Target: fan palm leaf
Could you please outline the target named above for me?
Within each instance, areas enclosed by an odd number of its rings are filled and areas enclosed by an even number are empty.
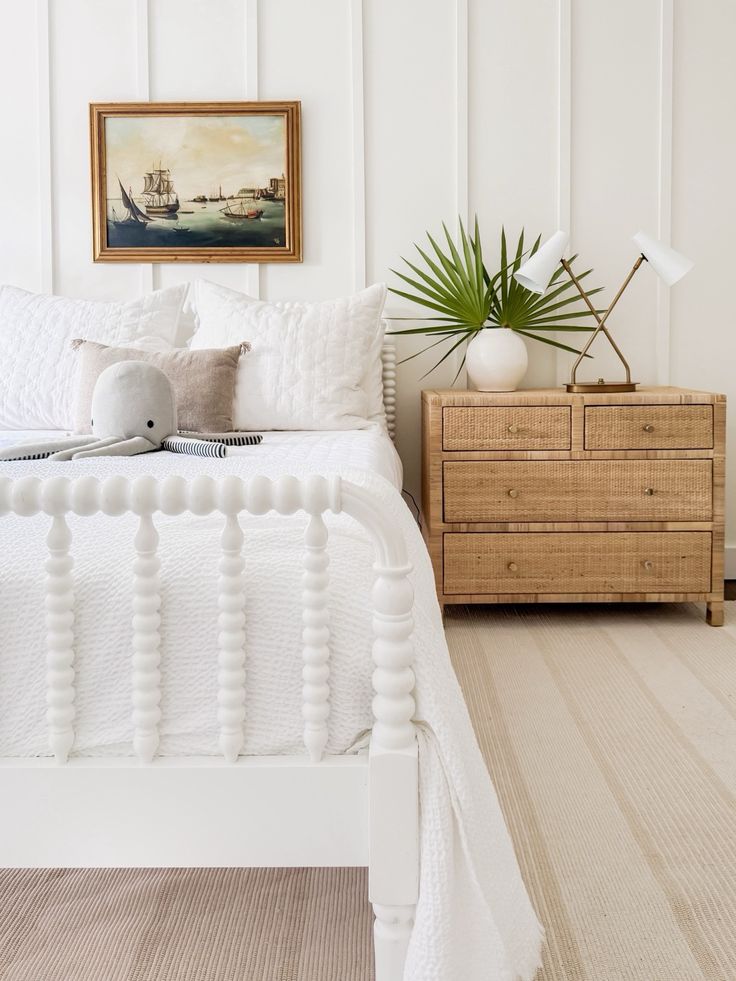
[[[509,328],[523,336],[575,354],[580,353],[577,349],[546,335],[550,332],[584,332],[593,330],[596,325],[593,315],[571,279],[561,279],[564,271],[561,265],[553,275],[547,292],[540,296],[526,289],[514,277],[525,257],[533,255],[540,246],[541,236],[526,250],[523,229],[511,251],[504,227],[500,236],[500,268],[491,276],[484,262],[479,224],[476,216],[471,235],[460,220],[457,243],[443,222],[444,241],[442,245],[428,232],[429,249],[414,245],[424,266],[401,257],[409,273],[391,270],[401,282],[401,288],[391,287],[390,292],[431,312],[423,316],[394,318],[398,320],[422,321],[423,326],[399,329],[391,333],[412,335],[421,334],[433,339],[433,343],[403,360],[409,360],[445,342],[450,342],[449,348],[427,373],[438,367],[463,343],[469,340],[481,329]],[[592,269],[575,274],[579,282],[591,275]],[[589,299],[599,292],[602,286],[584,291]],[[571,266],[578,257],[573,255]]]

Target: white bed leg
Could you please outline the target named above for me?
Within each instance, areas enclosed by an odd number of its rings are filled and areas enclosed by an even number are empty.
[[[153,760],[159,743],[160,699],[160,586],[159,575],[160,561],[157,555],[159,537],[150,514],[142,514],[134,542],[137,555],[134,561],[133,616],[132,698],[133,704],[134,750],[140,762],[149,763]]]
[[[74,598],[72,574],[73,560],[69,553],[71,534],[64,516],[55,515],[47,537],[49,553],[45,566],[47,573],[46,589],[47,669],[46,715],[50,747],[58,763],[65,764],[74,741],[73,721],[75,717],[74,656]]]
[[[244,741],[243,725],[245,718],[245,607],[242,548],[244,538],[237,514],[229,514],[221,538],[222,556],[219,567],[218,601],[219,611],[218,699],[219,747],[226,760],[231,763],[236,762]]]
[[[418,750],[413,717],[415,711],[412,633],[413,590],[408,578],[409,567],[381,567],[373,591],[374,610],[373,683],[375,694],[373,702],[374,724],[369,753],[370,823],[369,890],[375,914],[374,939],[377,981],[401,981],[413,926],[419,879]]]
[[[413,926],[415,906],[384,906],[374,902],[373,909],[375,917],[374,928],[375,981],[402,981],[407,952]]]

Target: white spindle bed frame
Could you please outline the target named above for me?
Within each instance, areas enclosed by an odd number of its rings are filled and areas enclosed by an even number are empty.
[[[4,867],[197,866],[368,866],[370,898],[375,914],[374,937],[377,981],[401,981],[418,893],[419,864],[417,743],[414,725],[412,621],[413,594],[404,539],[366,490],[337,477],[213,478],[203,475],[192,480],[110,477],[0,478],[0,515],[49,515],[46,568],[47,692],[48,758],[0,758],[0,865]],[[222,514],[217,616],[219,757],[157,757],[161,714],[159,558],[155,514],[178,515],[188,511],[199,516]],[[134,757],[93,759],[73,756],[75,708],[73,545],[67,515],[108,521],[129,512],[139,517],[135,543],[131,684]],[[308,515],[303,558],[302,621],[304,754],[298,756],[244,757],[243,724],[247,710],[243,537],[238,514],[260,515],[271,511],[285,516],[302,510]],[[375,547],[375,581],[372,591],[374,722],[368,750],[354,755],[326,756],[330,704],[327,528],[323,516],[328,512],[348,514],[363,526]],[[385,404],[391,435],[395,425],[395,350],[388,343],[383,351]]]

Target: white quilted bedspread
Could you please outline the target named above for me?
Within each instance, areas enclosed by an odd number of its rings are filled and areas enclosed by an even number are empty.
[[[157,453],[129,459],[100,458],[72,463],[1,464],[2,475],[46,475],[177,474],[191,478],[204,470],[213,475],[336,473],[370,489],[404,534],[414,568],[417,719],[420,725],[421,835],[422,865],[420,899],[405,976],[406,981],[510,981],[533,978],[538,963],[540,931],[526,894],[498,802],[480,753],[447,652],[429,558],[414,520],[396,489],[400,484],[400,465],[388,438],[377,431],[268,435],[261,446],[247,447],[220,461]],[[77,753],[100,755],[131,754],[130,690],[131,572],[135,518],[71,518],[76,590]],[[162,754],[216,754],[216,590],[221,518],[157,517],[162,565]],[[301,752],[300,577],[304,516],[244,518],[247,608],[247,693],[246,752],[256,754]],[[0,517],[0,638],[0,757],[46,754],[44,686],[43,566],[47,517],[22,518]],[[371,551],[364,531],[346,516],[329,516],[331,573],[332,685],[329,752],[346,752],[371,725],[371,667],[368,595],[371,581]]]

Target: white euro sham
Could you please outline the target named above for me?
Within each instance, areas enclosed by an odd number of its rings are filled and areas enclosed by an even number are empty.
[[[381,369],[380,353],[385,329],[381,318],[386,295],[386,286],[378,283],[350,297],[319,302],[267,302],[201,279],[194,286],[197,327],[189,347],[195,349],[231,346],[233,337],[251,342],[251,353],[239,363],[232,423],[237,430],[342,430],[367,428],[383,418],[375,393]]]
[[[74,401],[78,368],[78,356],[69,343],[76,337],[112,346],[138,347],[148,350],[165,350],[173,345],[188,285],[182,284],[127,301],[108,301],[76,299],[38,294],[8,285],[0,286],[0,429],[68,429],[74,426]]]

